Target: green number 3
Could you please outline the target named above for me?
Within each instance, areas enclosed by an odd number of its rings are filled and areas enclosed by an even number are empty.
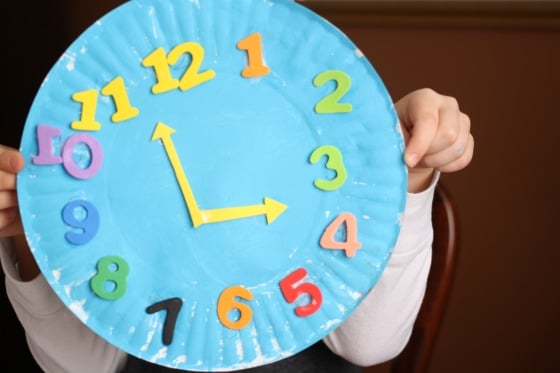
[[[314,164],[318,162],[323,155],[326,155],[328,159],[326,163],[326,168],[336,172],[336,176],[332,180],[316,179],[313,184],[318,188],[323,190],[330,191],[336,190],[342,186],[346,180],[347,176],[347,172],[342,159],[342,154],[338,148],[332,145],[324,145],[315,149],[310,156],[309,161]]]

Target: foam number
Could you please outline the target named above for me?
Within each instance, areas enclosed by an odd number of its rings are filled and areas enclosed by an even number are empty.
[[[241,286],[232,286],[225,289],[219,296],[217,308],[218,318],[223,325],[231,329],[238,330],[247,326],[252,319],[253,313],[252,309],[245,303],[238,301],[237,297],[250,302],[253,298],[253,295],[251,291]],[[235,310],[239,313],[234,319],[230,318],[230,312]]]
[[[53,143],[54,138],[60,136],[62,132],[60,129],[46,125],[37,125],[37,132],[38,154],[32,158],[32,163],[38,165],[53,165],[62,163],[66,171],[75,178],[82,179],[88,179],[96,175],[103,163],[103,152],[100,144],[94,137],[88,134],[82,133],[71,135],[64,143],[61,150],[62,157],[55,155]],[[87,146],[89,150],[89,156],[81,156],[81,158],[87,158],[88,161],[86,165],[78,165],[74,158],[74,153],[81,153],[83,150],[77,151],[78,144],[83,144]]]
[[[164,345],[170,345],[172,342],[176,323],[178,316],[183,304],[182,299],[175,297],[173,298],[167,299],[153,304],[146,308],[146,312],[149,314],[153,314],[162,311],[166,311],[165,320],[163,326],[163,330],[162,341]]]
[[[54,154],[54,149],[53,142],[54,138],[59,137],[62,132],[60,129],[51,126],[39,124],[36,129],[37,149],[37,155],[32,157],[32,163],[36,165],[52,165],[59,164],[63,162],[62,157]]]
[[[161,47],[156,49],[142,60],[143,67],[152,67],[156,78],[156,82],[152,87],[152,93],[157,94],[164,93],[178,88],[184,91],[194,87],[212,79],[215,77],[215,71],[211,69],[200,71],[205,52],[200,44],[193,42],[186,42],[176,46],[166,55],[165,50]],[[190,54],[190,62],[180,80],[173,78],[171,71],[171,66],[176,65],[185,54]]]
[[[129,267],[127,262],[122,258],[115,256],[105,256],[98,261],[97,266],[97,272],[91,279],[90,284],[92,291],[101,298],[108,300],[116,300],[120,298],[125,294],[127,287],[127,277],[129,273]]]
[[[92,131],[96,131],[101,129],[101,123],[95,120],[96,112],[97,108],[98,94],[97,90],[93,89],[77,92],[72,95],[72,99],[82,105],[80,120],[71,122],[71,128],[75,130]]]
[[[112,122],[116,123],[125,121],[135,117],[139,114],[139,110],[131,105],[124,82],[123,77],[117,77],[104,86],[101,90],[102,95],[111,97],[115,106],[115,110],[111,117]],[[71,123],[71,128],[75,130],[86,131],[97,131],[101,129],[101,124],[96,119],[97,105],[99,92],[94,89],[77,92],[72,95],[73,100],[80,103],[82,107],[80,119]]]
[[[315,107],[315,111],[320,114],[347,113],[352,111],[352,104],[348,103],[341,103],[340,100],[347,94],[351,87],[351,79],[345,72],[336,70],[328,70],[318,74],[314,79],[313,84],[317,87],[321,87],[329,81],[334,81],[336,85],[335,89],[330,94],[326,96],[317,103]]]
[[[116,109],[111,118],[112,122],[116,123],[128,120],[135,117],[139,114],[139,109],[131,105],[126,89],[123,78],[118,76],[102,88],[101,93],[106,96],[110,96],[113,100]]]
[[[261,34],[257,32],[250,35],[238,42],[237,47],[240,49],[247,51],[248,63],[246,67],[242,71],[242,76],[246,78],[264,76],[270,73],[270,69],[264,64],[263,57]]]
[[[68,242],[77,245],[83,245],[89,242],[96,234],[99,228],[99,213],[93,204],[84,200],[74,200],[65,205],[62,212],[62,217],[65,223],[75,229],[66,233],[65,236]]]
[[[314,181],[314,185],[321,190],[332,191],[341,187],[347,179],[347,172],[343,160],[342,154],[337,147],[330,145],[324,145],[315,149],[311,154],[309,160],[313,164],[317,163],[325,155],[327,159],[325,166],[326,168],[335,172],[335,176],[331,180],[317,179]]]
[[[320,240],[321,247],[328,249],[333,249],[344,250],[347,257],[351,257],[355,256],[357,250],[362,246],[357,237],[357,222],[355,216],[350,213],[341,213],[327,226]],[[336,235],[339,230],[345,228],[345,241],[336,240]]]
[[[307,271],[303,268],[299,268],[280,281],[280,288],[283,296],[288,303],[294,303],[301,296],[307,296],[309,299],[307,303],[308,304],[296,306],[295,311],[296,315],[303,317],[309,316],[317,311],[320,307],[322,303],[322,294],[319,288],[315,284],[308,282],[301,282],[307,275]]]

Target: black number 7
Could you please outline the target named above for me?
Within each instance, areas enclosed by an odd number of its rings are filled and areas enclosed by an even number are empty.
[[[147,313],[152,314],[164,310],[166,311],[166,317],[164,322],[162,339],[164,345],[170,345],[172,342],[177,318],[183,303],[180,298],[175,297],[155,303],[145,309]]]

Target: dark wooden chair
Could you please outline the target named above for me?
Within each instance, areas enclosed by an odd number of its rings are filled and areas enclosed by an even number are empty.
[[[447,305],[456,269],[459,252],[459,226],[457,209],[450,194],[440,182],[435,192],[432,215],[434,231],[434,237],[432,257],[432,264],[428,278],[426,293],[410,339],[403,352],[391,362],[390,373],[424,373],[428,371],[433,350]]]

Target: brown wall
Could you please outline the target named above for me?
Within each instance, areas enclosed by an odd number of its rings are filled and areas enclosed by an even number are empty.
[[[560,9],[556,3],[522,2],[518,4],[496,3],[481,5],[434,3],[358,5],[343,1],[331,6],[314,1],[307,3],[343,29],[371,60],[395,99],[414,89],[428,87],[458,98],[464,111],[470,115],[476,140],[476,150],[472,165],[463,172],[443,176],[442,180],[449,188],[459,206],[462,234],[462,253],[449,307],[434,355],[430,372],[543,372],[560,371],[560,355],[557,351],[560,332],[560,236],[555,231],[560,201],[556,169],[560,157],[555,150],[560,142]],[[8,46],[4,52],[11,53],[6,74],[23,73],[3,106],[0,142],[17,145],[22,124],[34,93],[46,71],[68,44],[83,28],[120,2],[115,0],[65,1],[33,2],[33,12],[22,2],[9,2],[11,14],[3,34]],[[16,337],[2,357],[21,366],[29,359],[22,359],[23,340],[14,320],[2,326],[3,344]],[[13,316],[8,306],[3,303],[1,321]],[[26,41],[26,46],[12,38],[16,33]],[[385,364],[367,372],[386,372]]]
[[[560,328],[560,235],[555,231],[560,201],[556,171],[560,157],[555,151],[560,141],[560,16],[558,3],[545,5],[520,4],[517,9],[505,3],[482,7],[442,5],[419,7],[413,12],[395,5],[390,7],[379,6],[343,14],[324,8],[318,9],[340,26],[371,60],[395,99],[416,88],[429,87],[458,98],[463,110],[470,115],[476,142],[475,156],[472,165],[464,172],[443,176],[442,180],[449,187],[459,206],[462,234],[459,266],[449,307],[434,355],[430,372],[545,372],[560,371],[560,356],[557,351]],[[379,367],[369,372],[385,371]]]

